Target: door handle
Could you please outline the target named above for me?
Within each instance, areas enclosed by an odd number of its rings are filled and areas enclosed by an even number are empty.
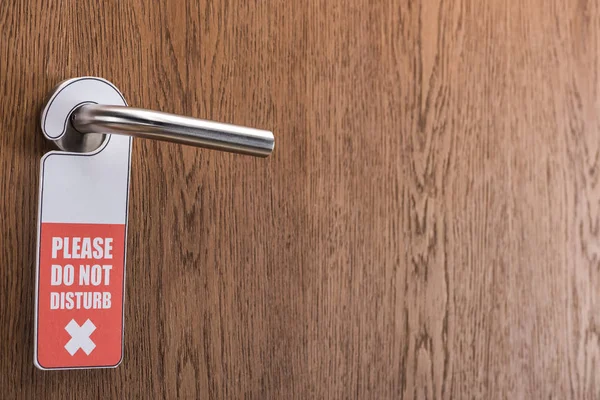
[[[76,108],[71,114],[70,120],[74,130],[80,134],[89,135],[116,134],[171,142],[193,146],[261,157],[266,157],[271,154],[274,147],[274,135],[269,131],[210,121],[160,112],[123,106],[85,104]],[[76,147],[63,150],[86,152],[94,150],[86,147],[93,143],[98,143],[98,140],[81,140],[72,142]]]

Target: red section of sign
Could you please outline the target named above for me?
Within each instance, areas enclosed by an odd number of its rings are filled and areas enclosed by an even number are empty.
[[[122,357],[123,318],[123,293],[125,246],[125,224],[81,224],[41,223],[38,281],[37,328],[37,362],[41,368],[108,367],[118,365]]]

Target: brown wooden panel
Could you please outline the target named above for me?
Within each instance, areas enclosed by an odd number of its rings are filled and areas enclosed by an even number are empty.
[[[0,387],[5,398],[555,398],[600,398],[600,118],[600,9],[592,1],[382,1],[352,0],[236,2],[228,1],[29,1],[6,2],[0,9]],[[118,85],[131,105],[274,130],[277,144],[272,158],[263,160],[140,140],[134,142],[127,269],[125,361],[117,370],[40,372],[32,364],[35,243],[39,157],[50,148],[38,129],[38,115],[45,96],[59,80],[82,75],[103,76]]]

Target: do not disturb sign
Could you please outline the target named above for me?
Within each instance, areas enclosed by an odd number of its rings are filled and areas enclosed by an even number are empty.
[[[123,334],[124,288],[131,138],[108,134],[101,146],[93,152],[79,153],[52,151],[44,155],[41,160],[38,226],[38,240],[34,348],[34,364],[41,369],[107,368],[118,366],[123,356]],[[50,98],[42,114],[42,130],[47,138],[58,141],[64,135],[71,112],[80,104],[87,103],[127,105],[119,92],[111,83],[98,78],[84,77],[62,82]]]

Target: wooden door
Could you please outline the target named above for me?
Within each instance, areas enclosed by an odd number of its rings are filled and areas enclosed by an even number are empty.
[[[447,398],[600,398],[600,236],[600,131],[600,9],[590,1],[378,1],[352,0],[235,2],[229,1],[16,1],[0,6],[0,386],[3,398]],[[125,313],[125,360],[114,370],[42,372],[32,366],[37,195],[40,157],[51,148],[39,130],[39,113],[46,95],[60,80],[85,75],[101,76],[115,83],[132,106],[269,129],[277,137],[273,156],[265,160],[136,139],[133,148]]]

